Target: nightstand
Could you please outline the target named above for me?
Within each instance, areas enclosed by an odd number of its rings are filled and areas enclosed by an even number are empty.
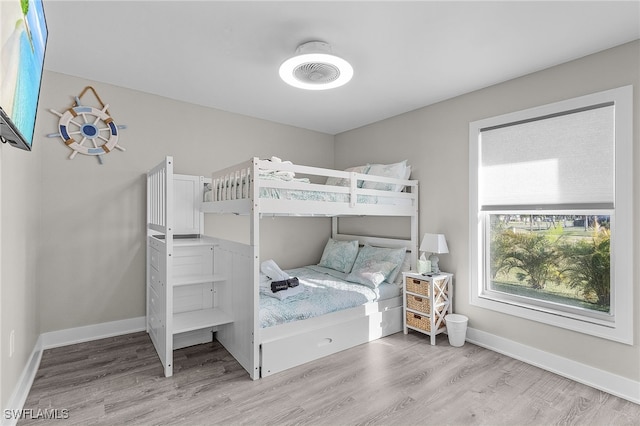
[[[403,321],[404,333],[407,334],[409,329],[421,332],[430,336],[431,345],[435,345],[436,335],[446,331],[445,316],[452,312],[452,294],[451,287],[453,274],[441,272],[423,275],[416,273],[403,273]]]

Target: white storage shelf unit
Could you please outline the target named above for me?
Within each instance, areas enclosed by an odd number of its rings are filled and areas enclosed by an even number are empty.
[[[173,375],[173,349],[211,341],[213,332],[221,325],[231,323],[233,319],[230,313],[223,310],[220,306],[230,306],[231,291],[224,273],[227,254],[219,249],[216,239],[201,235],[202,217],[193,206],[201,202],[204,182],[199,177],[175,175],[173,181],[161,183],[167,188],[148,192],[147,279],[147,330],[162,362],[167,377]],[[169,159],[164,166],[171,173],[172,164]],[[182,197],[179,203],[172,203],[173,196]],[[175,206],[173,211],[166,210],[167,203]],[[157,185],[150,176],[149,186]],[[163,195],[162,199],[155,199],[158,193]]]
[[[410,272],[403,274],[403,306],[405,311],[403,316],[404,334],[410,329],[429,335],[432,346],[436,344],[436,335],[446,331],[445,315],[452,313],[452,297],[451,284],[454,276],[449,273],[436,273],[425,275]]]
[[[214,274],[215,243],[205,238],[174,239],[173,268],[173,335],[232,322],[231,316],[220,309],[217,296],[218,288],[225,283],[223,274]]]

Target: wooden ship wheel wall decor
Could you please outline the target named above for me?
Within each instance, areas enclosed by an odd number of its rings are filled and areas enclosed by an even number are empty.
[[[69,159],[73,159],[77,154],[92,155],[97,157],[99,164],[103,164],[103,155],[110,153],[115,149],[125,152],[125,148],[118,144],[119,130],[126,129],[126,125],[116,125],[108,110],[109,104],[104,104],[93,87],[87,86],[75,99],[75,103],[62,113],[52,109],[49,111],[59,117],[58,132],[46,135],[52,138],[60,137],[65,144],[72,150]],[[80,99],[88,90],[92,91],[100,105],[101,109],[81,104]]]

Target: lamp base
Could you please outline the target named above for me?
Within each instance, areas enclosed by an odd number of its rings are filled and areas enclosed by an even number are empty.
[[[438,266],[439,259],[435,254],[431,254],[433,255],[430,255],[429,259],[431,263],[431,268],[433,273],[440,273],[439,264]]]

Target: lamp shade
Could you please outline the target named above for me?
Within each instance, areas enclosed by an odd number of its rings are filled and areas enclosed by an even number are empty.
[[[426,233],[423,237],[420,247],[420,251],[440,254],[449,253],[448,247],[446,241],[444,234],[430,234]]]

